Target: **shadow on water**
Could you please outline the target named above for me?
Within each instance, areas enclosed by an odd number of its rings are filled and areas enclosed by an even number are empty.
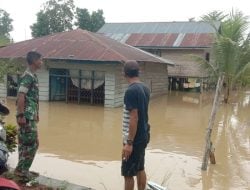
[[[173,92],[168,95],[151,99],[149,115],[152,128],[152,138],[147,150],[146,159],[146,169],[149,179],[166,186],[171,190],[187,189],[201,189],[205,190],[214,189],[249,189],[250,173],[250,92],[245,92],[237,96],[235,103],[227,105],[221,104],[213,130],[212,140],[216,149],[215,153],[217,165],[209,165],[208,170],[204,172],[200,170],[205,140],[205,133],[211,111],[213,94],[206,94]],[[57,102],[40,102],[40,119],[39,125],[40,145],[39,152],[32,167],[46,175],[99,189],[103,189],[103,184],[108,189],[122,189],[123,180],[120,176],[120,167],[122,108],[107,109],[107,108],[84,105],[68,104]],[[8,100],[8,104],[11,109],[11,115],[7,118],[7,122],[15,123],[15,112],[14,101]],[[12,165],[16,162],[16,155],[12,154]]]

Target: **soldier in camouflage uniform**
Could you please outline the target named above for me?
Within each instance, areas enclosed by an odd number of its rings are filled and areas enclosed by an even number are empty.
[[[39,120],[39,112],[38,114],[39,106],[39,98],[38,79],[35,73],[37,70],[41,68],[42,63],[41,54],[35,51],[27,52],[26,61],[27,59],[28,66],[26,70],[23,74],[20,80],[19,84],[17,100],[17,122],[19,126],[18,133],[18,149],[19,157],[17,166],[15,172],[16,176],[21,177],[26,181],[28,181],[37,175],[33,172],[30,172],[29,169],[31,166],[39,145],[37,130],[37,123]]]

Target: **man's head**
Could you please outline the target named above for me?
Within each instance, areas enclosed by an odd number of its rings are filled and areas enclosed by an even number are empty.
[[[36,61],[40,59],[41,59],[41,54],[35,51],[31,51],[27,53],[26,58],[28,64],[31,65]]]
[[[26,58],[28,65],[34,67],[35,69],[39,69],[41,67],[42,63],[42,57],[41,59],[42,55],[41,54],[35,51],[31,51],[27,53]]]
[[[129,60],[125,62],[124,67],[124,71],[125,77],[131,78],[138,77],[139,75],[139,63],[138,65],[137,61],[133,60]]]

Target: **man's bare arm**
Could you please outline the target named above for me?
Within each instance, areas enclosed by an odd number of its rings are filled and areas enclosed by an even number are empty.
[[[129,129],[129,131],[128,140],[132,140],[133,141],[135,137],[137,131],[138,117],[138,111],[137,109],[133,109],[129,112],[130,116]]]
[[[19,114],[20,113],[24,113],[25,101],[25,94],[23,93],[18,93],[17,104],[17,113]]]

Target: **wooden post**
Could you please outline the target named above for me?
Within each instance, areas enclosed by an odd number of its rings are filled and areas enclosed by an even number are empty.
[[[212,147],[212,143],[210,138],[211,138],[212,129],[214,124],[215,118],[219,105],[219,97],[223,84],[224,79],[224,75],[220,75],[218,80],[216,90],[211,113],[208,125],[206,137],[206,141],[205,139],[206,144],[204,152],[203,160],[201,169],[206,171],[208,163],[208,159],[210,156],[210,160],[212,164],[214,164],[216,163],[215,160],[214,152]]]
[[[203,78],[201,78],[200,85],[200,93],[203,93],[203,89],[204,91],[203,86]]]
[[[95,75],[95,71],[92,71],[91,74],[91,101],[90,99],[92,105],[93,103],[94,105],[94,89]]]
[[[70,79],[71,81],[68,71],[66,74],[66,103],[68,103],[68,98],[69,94],[68,89],[69,91],[69,85],[68,87],[69,83],[68,79],[69,80]]]
[[[169,90],[171,94],[172,88],[172,77],[170,77],[169,80],[170,83],[169,86],[170,87]]]
[[[77,93],[78,91],[77,96],[78,100],[78,104],[80,104],[80,99],[81,101],[80,97],[81,99],[81,88],[82,74],[80,73],[82,73],[80,69],[78,72],[78,89]]]

